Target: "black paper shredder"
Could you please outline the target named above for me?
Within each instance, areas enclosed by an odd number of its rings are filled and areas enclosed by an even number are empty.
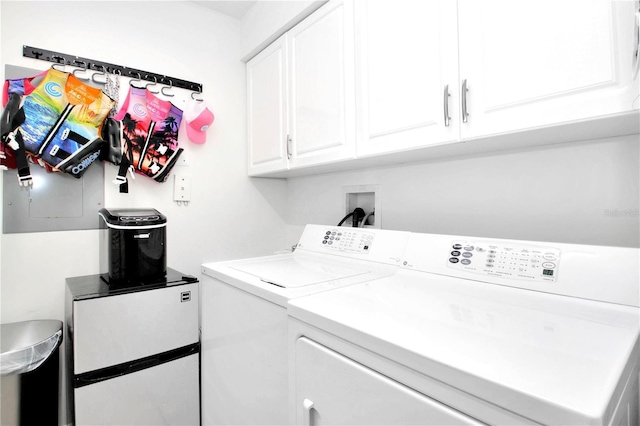
[[[166,217],[158,211],[152,208],[138,209],[116,209],[104,208],[99,211],[101,232],[100,233],[100,272],[109,285],[129,285],[144,284],[162,278],[166,275]]]

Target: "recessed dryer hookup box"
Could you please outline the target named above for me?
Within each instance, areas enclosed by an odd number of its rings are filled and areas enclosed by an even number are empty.
[[[343,211],[347,214],[354,211],[353,210],[358,207],[363,209],[368,216],[370,212],[375,212],[375,214],[368,217],[365,227],[370,227],[380,229],[381,227],[380,189],[380,185],[355,185],[351,186],[346,186],[342,187],[344,196],[344,206]]]

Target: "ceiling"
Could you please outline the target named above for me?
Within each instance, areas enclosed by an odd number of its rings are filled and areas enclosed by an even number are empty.
[[[233,0],[229,1],[215,0],[209,0],[207,1],[194,1],[194,3],[218,12],[238,19],[242,19],[246,13],[258,0]]]

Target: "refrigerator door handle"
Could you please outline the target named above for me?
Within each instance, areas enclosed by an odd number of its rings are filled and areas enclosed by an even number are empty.
[[[117,365],[96,370],[80,374],[74,376],[73,383],[74,388],[78,388],[118,377],[139,371],[159,365],[200,352],[200,343],[198,342],[193,344],[144,358],[127,362]]]

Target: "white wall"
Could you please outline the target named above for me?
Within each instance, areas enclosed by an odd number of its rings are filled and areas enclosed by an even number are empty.
[[[640,140],[638,135],[605,140],[548,146],[531,149],[441,160],[423,163],[288,179],[287,217],[289,241],[295,241],[305,223],[337,223],[344,215],[343,186],[360,185],[380,185],[382,228],[420,232],[601,245],[639,247],[640,229],[638,213],[640,206]]]

